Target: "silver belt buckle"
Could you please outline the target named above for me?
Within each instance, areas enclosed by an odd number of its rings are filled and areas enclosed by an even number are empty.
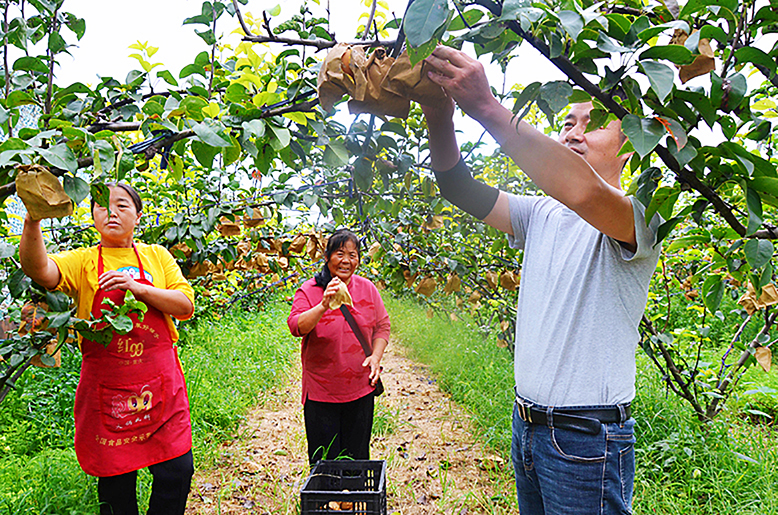
[[[519,415],[522,420],[526,422],[532,423],[531,412],[531,405],[528,404],[522,399],[517,395],[515,397],[515,401],[518,409]]]

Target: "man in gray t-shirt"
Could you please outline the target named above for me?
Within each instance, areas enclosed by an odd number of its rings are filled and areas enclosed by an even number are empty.
[[[423,107],[429,130],[429,144],[433,167],[443,197],[508,235],[511,246],[524,249],[521,286],[518,299],[515,361],[516,403],[514,407],[512,453],[521,514],[593,514],[630,513],[634,473],[634,425],[629,404],[635,395],[635,352],[639,340],[638,325],[645,307],[649,282],[660,255],[656,237],[659,216],[646,223],[644,205],[620,191],[620,175],[629,155],[618,155],[625,140],[618,121],[586,133],[592,103],[573,104],[557,142],[524,123],[514,124],[513,115],[492,96],[482,65],[462,52],[439,46],[427,61],[433,71],[430,75],[465,112],[486,127],[502,148],[548,197],[513,196],[474,180],[460,156],[453,125],[453,103]]]

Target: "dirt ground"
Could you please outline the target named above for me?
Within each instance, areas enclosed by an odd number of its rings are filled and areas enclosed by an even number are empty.
[[[469,415],[441,392],[423,367],[404,357],[401,346],[391,344],[383,360],[386,393],[378,398],[375,428],[385,436],[374,437],[371,447],[371,459],[387,461],[387,513],[399,515],[451,514],[462,515],[479,513],[517,514],[510,465],[473,439]],[[299,513],[299,492],[309,473],[300,399],[300,380],[299,370],[287,388],[274,392],[269,401],[248,415],[235,440],[224,446],[216,468],[196,471],[186,514],[263,514],[282,515]]]

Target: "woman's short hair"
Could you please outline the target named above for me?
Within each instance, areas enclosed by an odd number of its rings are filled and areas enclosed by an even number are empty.
[[[120,182],[110,182],[105,184],[107,187],[112,188],[118,187],[122,189],[129,195],[133,202],[136,208],[137,213],[141,213],[143,208],[143,204],[139,194],[133,187],[126,183]],[[95,201],[93,197],[90,202],[90,209],[93,210],[95,205]]]

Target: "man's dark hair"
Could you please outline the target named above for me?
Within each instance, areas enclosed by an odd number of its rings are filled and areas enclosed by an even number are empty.
[[[328,267],[328,262],[332,254],[341,248],[345,246],[348,241],[352,242],[355,246],[357,250],[358,258],[361,261],[360,243],[358,237],[352,232],[346,229],[338,229],[329,238],[325,251],[325,262],[321,271],[316,273],[314,277],[316,285],[326,289],[329,282],[333,279]]]
[[[143,204],[139,194],[133,187],[128,184],[120,182],[110,182],[105,184],[109,188],[113,188],[118,187],[124,190],[129,195],[133,202],[136,208],[137,213],[141,213],[143,208]],[[93,197],[90,202],[90,209],[94,211],[95,201]]]

